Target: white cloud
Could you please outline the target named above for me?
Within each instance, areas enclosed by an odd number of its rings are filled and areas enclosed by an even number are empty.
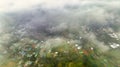
[[[41,0],[0,0],[0,9],[1,7],[0,11],[15,11],[16,10],[28,8],[32,6],[33,5],[37,4],[41,2]]]
[[[94,0],[90,1],[86,0],[0,0],[0,11],[4,12],[8,12],[12,11],[21,10],[32,7],[33,6],[37,5],[41,5],[41,4],[48,8],[55,7],[59,7],[60,8],[67,4],[73,5],[77,4],[82,5],[93,3],[107,3],[108,5],[112,5],[116,7],[117,6],[119,5],[119,1],[118,1],[114,2],[116,1],[109,1],[109,2],[108,4],[107,0],[103,1]],[[116,2],[118,3],[116,5]]]
[[[60,6],[65,4],[69,2],[76,3],[78,2],[78,0],[74,0],[68,1],[70,0],[63,0],[65,1],[61,0],[49,0],[51,1],[47,0],[0,0],[0,11],[6,11],[4,12],[9,11],[14,11],[24,9],[29,8],[35,5],[42,4],[46,5],[48,7]]]

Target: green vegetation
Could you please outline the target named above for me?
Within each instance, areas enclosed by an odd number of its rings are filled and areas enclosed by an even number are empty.
[[[11,55],[9,56],[15,60],[11,60],[13,61],[12,62],[14,61],[16,63],[16,67],[118,67],[117,65],[114,57],[110,56],[104,52],[104,53],[99,51],[96,47],[85,46],[87,47],[85,48],[84,48],[81,46],[80,45],[69,42],[68,43],[66,39],[58,40],[54,39],[49,41],[53,43],[49,43],[51,44],[49,45],[45,42],[41,41],[43,42],[38,42],[34,40],[25,39],[19,43],[16,43],[17,45],[21,43],[22,44],[24,44],[24,46],[19,46],[19,49],[18,47],[14,49],[16,51],[12,51]],[[87,42],[91,44],[93,43]],[[52,45],[54,46],[49,46]],[[54,42],[55,41],[57,42]]]

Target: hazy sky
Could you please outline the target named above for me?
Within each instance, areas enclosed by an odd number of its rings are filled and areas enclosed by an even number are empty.
[[[50,6],[55,6],[62,5],[68,2],[76,3],[79,1],[77,0],[73,0],[75,1],[71,0],[72,1],[67,0],[49,0],[51,1],[47,0],[0,0],[0,11],[9,11],[7,10],[12,11],[19,10],[31,7],[35,5],[42,4]]]
[[[54,7],[61,7],[67,4],[73,5],[76,4],[81,4],[82,6],[82,4],[97,3],[106,3],[112,6],[118,6],[120,4],[119,0],[100,0],[102,1],[94,0],[89,0],[91,1],[85,0],[0,0],[0,11],[5,12],[9,12],[14,11],[21,10],[32,7],[32,6],[39,5],[44,5],[44,6],[49,8]]]

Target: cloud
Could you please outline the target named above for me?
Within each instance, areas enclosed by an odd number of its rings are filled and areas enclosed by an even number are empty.
[[[71,0],[72,1],[66,0],[64,1],[60,0],[56,1],[56,0],[49,1],[43,0],[40,1],[36,0],[36,2],[33,2],[33,0],[30,0],[27,4],[23,4],[23,6],[20,6],[22,2],[21,0],[19,4],[18,3],[17,5],[18,1],[15,1],[15,4],[17,4],[15,7],[21,10],[14,9],[12,7],[10,8],[11,10],[6,13],[5,14],[6,17],[10,17],[11,20],[9,21],[14,21],[13,28],[15,25],[15,33],[17,33],[20,37],[21,38],[25,36],[32,37],[30,38],[41,40],[46,40],[49,38],[60,37],[73,39],[78,40],[80,36],[81,37],[90,40],[94,39],[93,40],[92,42],[96,44],[101,44],[101,45],[97,47],[104,48],[105,48],[105,51],[108,50],[108,46],[103,46],[107,44],[105,42],[104,44],[104,39],[100,41],[99,41],[99,37],[102,37],[104,34],[104,33],[103,29],[107,30],[110,29],[114,29],[110,27],[115,27],[112,25],[120,25],[119,18],[119,11],[118,7],[120,2],[118,0],[117,2],[113,1],[108,2],[107,0],[105,1],[99,1],[95,0],[93,3],[93,1]],[[89,38],[89,36],[94,36],[93,38]],[[4,11],[6,12],[8,10],[4,10],[3,8],[3,13]],[[91,31],[94,34],[90,34]],[[26,3],[26,0],[25,1],[25,3]],[[100,30],[100,34],[99,32]],[[109,32],[108,30],[107,32]],[[100,36],[98,37],[96,36]],[[8,9],[8,6],[7,7]],[[23,7],[24,6],[26,7]]]
[[[118,0],[101,0],[103,1],[93,0],[90,1],[86,0],[63,0],[65,1],[61,0],[49,0],[51,1],[45,0],[28,0],[30,1],[26,0],[8,0],[10,1],[6,0],[0,0],[0,9],[1,7],[0,12],[11,12],[23,10],[30,8],[35,8],[32,6],[41,5],[42,5],[47,8],[63,8],[66,4],[69,5],[79,5],[94,4],[106,4],[112,7],[119,7],[119,1]],[[107,2],[109,1],[109,3]]]
[[[15,22],[22,25],[28,29],[33,30],[40,31],[49,33],[50,32],[58,32],[64,31],[68,29],[70,30],[68,31],[78,31],[81,27],[82,26],[86,25],[91,26],[91,25],[93,26],[97,24],[99,25],[97,26],[105,26],[109,24],[111,20],[116,20],[116,16],[120,17],[115,13],[120,10],[117,9],[119,8],[113,8],[115,7],[119,6],[120,1],[114,2],[116,1],[110,1],[108,4],[107,0],[105,1],[101,1],[101,2],[96,0],[95,2],[91,1],[84,1],[74,0],[76,1],[70,0],[72,1],[64,0],[66,1],[58,0],[59,1],[54,0],[50,1],[51,2],[44,0],[45,1],[41,0],[41,1],[37,3],[37,0],[34,2],[36,6],[32,7],[34,8],[28,7],[26,8],[28,9],[22,9],[19,11],[9,12],[10,17],[12,17],[14,21],[15,18]],[[30,0],[31,4],[32,2],[34,1]],[[112,2],[114,5],[112,6]],[[16,3],[18,3],[17,0]],[[21,6],[21,7],[25,8],[22,6]],[[113,7],[112,9],[111,6]],[[28,4],[27,6],[29,6]],[[42,4],[43,3],[45,4]]]
[[[2,1],[4,0],[0,0],[0,9],[1,7],[0,11],[6,12],[7,11],[8,13],[8,9],[10,11],[16,11],[21,10],[32,7],[33,6],[40,4],[44,4],[44,6],[49,7],[61,6],[67,4],[67,3],[71,3],[75,4],[80,1],[78,0],[74,0],[68,1],[70,0],[63,0],[65,1],[61,0],[50,0],[52,1],[44,0],[28,0],[30,1],[26,0],[8,0],[10,1],[6,0]]]

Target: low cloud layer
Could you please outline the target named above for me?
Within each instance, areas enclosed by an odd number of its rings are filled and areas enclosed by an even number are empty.
[[[119,19],[119,7],[118,7],[120,2],[118,1],[113,1],[107,2],[107,0],[105,1],[101,1],[101,2],[96,0],[95,2],[91,1],[77,1],[79,0],[73,1],[69,1],[65,0],[65,2],[61,1],[59,3],[61,4],[57,4],[58,2],[54,1],[54,0],[50,2],[44,1],[39,2],[40,4],[36,4],[37,5],[30,8],[30,7],[26,9],[21,9],[20,11],[16,11],[8,12],[4,14],[3,14],[6,20],[6,17],[10,20],[9,24],[11,22],[15,22],[16,32],[17,33],[22,36],[30,36],[37,39],[43,39],[48,37],[61,36],[66,38],[66,37],[70,38],[76,36],[82,36],[86,33],[93,32],[97,37],[98,33],[97,31],[103,31],[103,29],[112,29],[112,32],[117,32],[119,31],[119,27],[117,28],[110,28],[119,25],[120,25]],[[80,33],[81,31],[84,32],[83,34]],[[43,2],[46,4],[41,4]],[[19,2],[14,2],[17,3]],[[50,4],[53,3],[55,4]],[[36,3],[35,1],[34,3]],[[2,20],[4,20],[3,18]],[[6,22],[8,21],[4,21]],[[31,1],[32,3],[32,0]]]

